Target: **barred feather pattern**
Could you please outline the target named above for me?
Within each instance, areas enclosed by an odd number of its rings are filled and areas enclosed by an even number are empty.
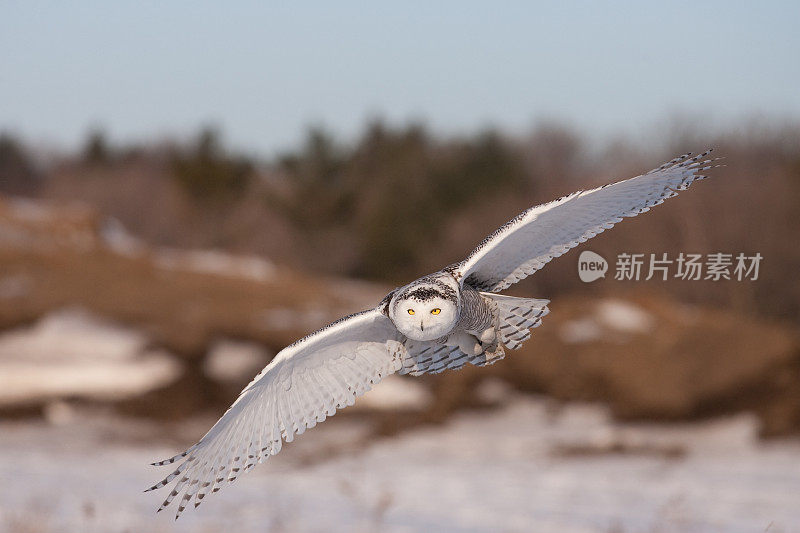
[[[405,349],[395,329],[387,317],[376,309],[347,317],[285,349],[246,387],[231,407],[199,442],[176,456],[153,464],[157,466],[178,464],[174,471],[146,491],[158,489],[174,482],[174,486],[158,510],[162,510],[177,499],[176,520],[191,502],[196,508],[208,493],[218,492],[224,484],[233,482],[240,475],[280,451],[284,442],[292,442],[295,436],[323,421],[340,409],[350,405],[384,377],[400,369]]]
[[[468,285],[463,285],[461,293],[461,315],[455,328],[469,332],[480,332],[489,327],[496,326],[497,316],[497,311],[494,304],[491,299],[487,299],[479,292]]]
[[[405,343],[406,349],[399,374],[408,374],[414,376],[439,373],[445,370],[458,370],[468,363],[477,366],[483,366],[490,365],[504,357],[502,346],[498,346],[496,351],[477,355],[470,355],[463,352],[458,347],[431,342],[420,342],[407,339]]]
[[[455,269],[462,282],[482,291],[498,292],[541,269],[545,264],[583,242],[610,228],[627,217],[633,217],[648,210],[689,187],[693,182],[707,177],[699,173],[721,165],[716,164],[717,159],[704,159],[712,150],[708,150],[694,157],[689,153],[678,157],[643,175],[590,190],[576,192],[551,202],[534,207],[520,214],[490,235]]]
[[[548,304],[550,300],[513,297],[488,293],[480,293],[495,304],[497,311],[497,324],[496,329],[501,343],[506,347],[513,350],[519,349],[522,345],[531,335],[531,330],[541,325],[543,317],[549,313]]]

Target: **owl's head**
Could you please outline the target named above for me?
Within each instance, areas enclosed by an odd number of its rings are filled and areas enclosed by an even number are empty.
[[[458,301],[452,290],[433,283],[421,283],[408,286],[398,291],[393,297],[389,306],[389,315],[396,328],[408,338],[420,341],[430,341],[441,337],[449,333],[455,326],[459,317]]]

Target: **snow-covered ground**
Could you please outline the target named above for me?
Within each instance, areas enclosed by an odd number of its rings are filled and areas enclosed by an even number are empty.
[[[79,309],[65,309],[45,316],[32,326],[0,333],[0,406],[29,401],[57,400],[64,397],[115,399],[138,395],[166,384],[175,379],[180,371],[180,364],[162,350],[148,349],[146,336],[139,331],[106,321]]]
[[[696,424],[650,426],[613,423],[601,407],[581,405],[558,406],[544,399],[512,395],[501,409],[461,413],[445,425],[420,428],[392,438],[370,438],[368,426],[358,418],[336,417],[305,434],[278,455],[173,522],[174,509],[155,515],[154,510],[166,494],[140,492],[165,472],[146,463],[168,456],[204,431],[210,420],[197,420],[170,427],[79,413],[58,425],[4,422],[0,430],[0,531],[271,531],[743,531],[798,531],[800,524],[800,441],[758,442],[755,418],[745,415]]]
[[[596,303],[588,313],[579,318],[566,321],[560,326],[559,334],[563,342],[571,344],[591,342],[601,339],[615,337],[614,333],[639,334],[647,333],[653,329],[656,321],[655,317],[639,306],[631,302],[614,298],[606,298]]]

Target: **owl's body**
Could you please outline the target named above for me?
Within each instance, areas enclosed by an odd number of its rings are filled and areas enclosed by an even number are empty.
[[[683,155],[641,176],[585,191],[580,191],[525,211],[487,237],[464,260],[390,292],[376,307],[351,315],[301,339],[279,352],[270,364],[255,377],[229,409],[199,442],[180,454],[154,465],[179,464],[171,474],[148,490],[156,489],[178,480],[159,511],[181,494],[178,516],[192,499],[197,507],[205,496],[280,450],[283,444],[349,404],[389,373],[416,375],[460,368],[466,364],[481,366],[493,363],[505,356],[504,348],[518,349],[548,312],[547,301],[496,294],[543,267],[546,263],[624,219],[644,212],[704,177],[697,172],[713,167],[712,160],[702,160],[706,152],[694,158]]]
[[[548,312],[546,305],[548,301],[522,298],[503,297],[505,305],[497,305],[497,295],[480,292],[468,283],[459,283],[457,265],[419,279],[390,293],[384,298],[385,312],[395,326],[407,339],[406,343],[427,344],[429,349],[439,349],[443,346],[457,347],[464,356],[478,356],[485,354],[487,362],[494,362],[504,357],[503,340],[515,348],[521,339],[515,338],[513,343],[500,333],[519,333],[520,328],[518,324],[521,319],[533,318],[533,322],[527,327],[534,327],[540,323],[540,318]],[[526,338],[529,334],[520,334]]]

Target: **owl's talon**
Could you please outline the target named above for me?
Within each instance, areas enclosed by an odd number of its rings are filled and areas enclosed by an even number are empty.
[[[482,344],[486,345],[494,342],[496,338],[496,332],[494,327],[489,327],[480,334],[479,338]]]
[[[457,345],[462,352],[471,355],[480,355],[483,351],[483,347],[476,337],[465,332],[459,332],[448,339],[448,344],[453,345]]]

